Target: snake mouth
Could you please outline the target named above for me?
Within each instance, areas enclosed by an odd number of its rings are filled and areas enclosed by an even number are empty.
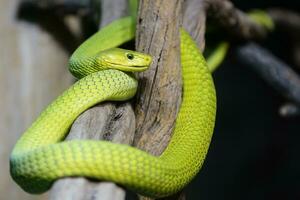
[[[141,72],[146,70],[150,67],[148,65],[146,66],[131,66],[121,65],[117,65],[110,68],[115,69],[122,71],[131,72]]]

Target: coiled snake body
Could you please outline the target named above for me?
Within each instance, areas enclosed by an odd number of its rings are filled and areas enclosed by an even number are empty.
[[[85,42],[75,51],[70,60],[71,71],[77,78],[82,78],[47,107],[16,144],[10,157],[11,177],[26,191],[32,193],[40,193],[46,191],[56,179],[68,176],[82,176],[111,181],[121,184],[139,193],[150,196],[159,197],[167,196],[180,190],[197,174],[203,162],[209,146],[213,130],[216,111],[216,101],[214,85],[211,75],[206,66],[205,60],[188,34],[181,28],[181,61],[183,76],[183,101],[176,122],[174,133],[170,142],[161,156],[156,157],[135,148],[125,145],[102,141],[81,140],[63,141],[72,123],[78,115],[88,108],[100,102],[109,100],[122,101],[132,98],[135,94],[137,87],[137,82],[131,72],[146,70],[151,62],[151,57],[144,54],[127,50],[112,48],[134,37],[133,20],[129,17],[114,22],[103,29]]]

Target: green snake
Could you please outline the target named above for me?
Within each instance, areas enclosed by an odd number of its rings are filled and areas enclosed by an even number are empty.
[[[181,190],[198,172],[202,165],[208,150],[214,127],[216,111],[216,98],[214,86],[210,71],[214,70],[224,58],[228,47],[228,43],[222,43],[208,60],[209,68],[198,48],[184,28],[180,30],[180,40],[181,62],[183,78],[183,101],[177,118],[173,135],[165,151],[157,157],[135,148],[127,145],[113,143],[105,141],[81,140],[63,141],[75,119],[84,111],[93,105],[106,101],[126,101],[135,95],[138,83],[132,72],[140,72],[146,70],[151,63],[151,56],[133,51],[115,48],[121,44],[134,38],[135,30],[134,31],[135,22],[134,17],[127,17],[115,21],[102,29],[82,44],[73,54],[70,59],[70,70],[74,76],[80,79],[46,108],[26,132],[22,136],[15,146],[10,157],[10,170],[12,178],[26,191],[30,193],[41,193],[46,191],[50,188],[54,181],[60,178],[70,176],[82,176],[102,180],[113,181],[146,196],[157,197],[169,196]],[[267,20],[261,22],[269,24]]]
[[[138,83],[132,73],[146,70],[151,62],[151,56],[144,54],[114,47],[134,37],[133,22],[131,16],[116,21],[105,27],[81,45],[74,53],[70,59],[70,70],[79,80],[46,108],[27,131],[21,137],[15,146],[10,158],[10,169],[12,178],[26,191],[32,193],[40,193],[49,189],[54,181],[60,178],[68,176],[82,176],[112,181],[125,186],[141,194],[154,197],[161,197],[170,195],[182,189],[198,172],[203,162],[209,146],[213,131],[216,111],[216,99],[213,81],[204,59],[190,36],[182,28],[180,32],[181,42],[181,61],[183,76],[183,101],[177,118],[174,132],[171,140],[163,154],[157,157],[130,146],[103,141],[82,140],[62,141],[66,136],[71,125],[78,115],[93,105],[105,101],[123,101],[131,98],[135,95]]]

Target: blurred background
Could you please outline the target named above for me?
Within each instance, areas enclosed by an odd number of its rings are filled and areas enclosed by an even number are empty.
[[[292,199],[300,199],[300,119],[299,115],[285,117],[279,114],[279,108],[288,101],[270,86],[253,71],[238,61],[233,53],[229,53],[225,61],[217,70],[214,75],[218,99],[218,111],[216,129],[207,158],[201,171],[193,182],[186,189],[187,199]],[[72,15],[61,18],[63,10],[32,9],[26,7],[25,1],[11,0],[1,0],[0,9],[0,151],[0,199],[6,200],[17,199],[47,199],[47,194],[36,196],[26,194],[11,179],[9,173],[9,155],[15,142],[37,116],[41,110],[70,85],[74,81],[67,69],[68,58],[84,37],[95,30],[94,21],[98,16],[91,16],[83,10],[80,14],[89,28],[82,30],[78,19]],[[293,59],[291,49],[295,48],[294,39],[284,31],[275,30],[261,45],[268,49],[275,55],[291,66],[297,73],[300,69],[299,56]],[[233,0],[234,5],[244,11],[257,8],[264,9],[275,7],[288,9],[299,13],[300,1],[283,0]],[[72,13],[77,8],[70,6],[68,12]]]
[[[250,199],[263,200],[286,199],[293,200],[300,199],[300,161],[299,157],[300,149],[300,116],[283,117],[279,113],[279,108],[288,101],[262,79],[256,72],[245,66],[231,53],[227,57],[224,63],[213,73],[217,91],[218,107],[216,127],[207,158],[201,171],[187,190],[187,199],[203,199],[207,200],[216,199]],[[300,54],[293,54],[296,41],[300,39],[300,32],[296,33],[296,39],[286,32],[289,30],[275,30],[261,45],[288,64],[299,74],[300,70],[299,62]],[[274,8],[287,9],[300,13],[300,1],[286,0],[253,0],[249,1],[239,0],[233,0],[234,5],[245,12],[252,9],[265,9]]]

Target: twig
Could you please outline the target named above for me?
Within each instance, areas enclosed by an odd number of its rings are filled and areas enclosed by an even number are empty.
[[[234,6],[230,1],[226,0],[206,0],[208,6],[208,10],[207,12],[210,18],[211,17],[222,26],[225,30],[236,38],[247,40],[254,40],[261,39],[265,37],[267,33],[266,29],[259,25],[249,18],[246,14],[234,7]]]
[[[244,64],[245,64],[255,71],[267,82],[282,95],[291,101],[300,106],[300,79],[296,72],[295,72],[286,64],[274,56],[267,50],[254,43],[249,43],[245,45],[240,46],[235,49],[235,53],[238,60]]]

